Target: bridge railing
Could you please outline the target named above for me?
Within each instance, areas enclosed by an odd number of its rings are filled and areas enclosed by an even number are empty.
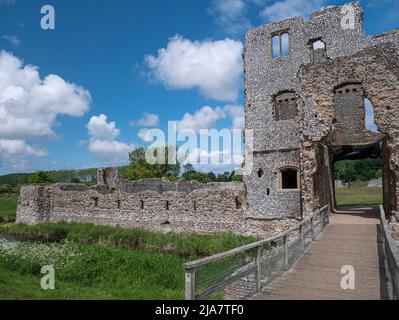
[[[391,284],[392,296],[394,300],[399,300],[399,251],[398,247],[392,237],[391,233],[391,229],[386,219],[386,218],[383,206],[380,206],[380,210],[381,226],[383,243],[388,269]]]
[[[308,246],[321,232],[329,222],[330,209],[327,205],[282,234],[209,257],[186,263],[183,266],[185,270],[185,300],[209,299],[246,299],[261,291],[266,286],[284,272],[288,270],[291,266],[302,254]]]

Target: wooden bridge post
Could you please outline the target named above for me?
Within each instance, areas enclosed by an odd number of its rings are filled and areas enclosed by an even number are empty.
[[[196,300],[195,291],[195,269],[186,269],[185,278],[185,300]]]
[[[288,244],[287,235],[284,235],[283,238],[284,257],[284,260],[283,265],[285,270],[289,269],[288,268],[289,261],[288,248]]]
[[[299,226],[299,230],[300,244],[301,252],[303,251],[305,246],[304,242],[304,238],[303,225],[301,225]]]
[[[316,240],[315,239],[315,235],[314,224],[314,219],[312,216],[311,221],[311,233],[312,241]]]
[[[262,282],[261,284],[262,278],[262,262],[261,264],[262,252],[263,248],[261,245],[257,247],[256,260],[257,271],[256,275],[257,285],[257,292],[260,292],[262,289]]]

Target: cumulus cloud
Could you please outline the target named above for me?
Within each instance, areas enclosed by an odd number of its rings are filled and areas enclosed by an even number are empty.
[[[311,13],[318,10],[322,8],[326,5],[327,0],[283,0],[272,3],[261,11],[260,15],[264,20],[268,22],[272,21],[281,20],[292,17],[297,16],[303,16],[307,18]]]
[[[4,34],[1,38],[8,41],[9,42],[15,47],[19,47],[21,43],[20,39],[15,36],[5,35]]]
[[[136,121],[137,120],[130,121],[130,123],[128,123],[132,126],[138,126],[153,127],[159,125],[159,116],[155,114],[152,114],[145,112],[142,118]]]
[[[244,109],[242,106],[238,105],[226,105],[223,110],[228,116],[232,118],[232,128],[235,129],[244,129],[245,125],[245,116]]]
[[[226,116],[224,111],[219,106],[214,109],[208,106],[205,106],[198,110],[193,114],[185,113],[181,120],[177,122],[177,130],[190,129],[194,130],[198,133],[202,129],[209,129],[213,128],[216,122]]]
[[[240,34],[244,32],[252,26],[249,20],[245,15],[247,8],[247,1],[243,0],[213,0],[211,6],[209,10],[210,14],[214,16],[216,24],[225,32],[229,34],[234,35]]]
[[[112,121],[108,122],[106,115],[102,114],[98,116],[92,116],[87,125],[88,133],[90,137],[89,144],[89,149],[95,156],[99,160],[108,163],[114,163],[114,164],[126,162],[128,159],[128,155],[135,147],[134,145],[121,142],[116,140],[120,134],[120,130],[116,127],[116,123]]]
[[[145,138],[147,133],[149,129],[147,128],[143,128],[141,129],[140,129],[137,135],[138,135],[138,137],[144,141],[146,140]]]
[[[171,38],[166,48],[159,49],[157,55],[146,55],[145,60],[147,65],[150,70],[152,77],[164,84],[167,88],[174,89],[188,89],[197,88],[205,97],[218,100],[231,101],[237,99],[241,85],[242,61],[242,54],[243,46],[241,42],[230,39],[226,39],[217,41],[193,41],[186,39],[179,35],[174,36],[176,37]]]
[[[214,150],[208,151],[198,148],[196,148],[189,153],[183,162],[183,164],[191,163],[197,171],[209,172],[211,171],[215,172],[219,172],[230,171],[240,169],[243,160],[243,156],[241,152],[237,151],[233,152],[230,150]]]
[[[64,115],[78,117],[88,111],[91,100],[89,92],[75,84],[67,82],[58,75],[51,74],[41,79],[38,71],[38,67],[30,65],[24,65],[20,59],[9,53],[1,50],[0,55],[0,142],[2,146],[0,156],[4,159],[9,159],[13,165],[21,160],[12,160],[32,156],[43,156],[47,153],[40,149],[35,149],[27,143],[35,139],[55,136],[53,129],[58,115]]]
[[[198,110],[193,114],[189,113],[185,113],[182,119],[177,122],[177,130],[187,129],[191,129],[198,132],[202,129],[213,129],[217,121],[229,117],[232,119],[232,129],[244,129],[244,107],[237,105],[227,105],[223,108],[219,107],[213,108],[209,106],[205,106]]]

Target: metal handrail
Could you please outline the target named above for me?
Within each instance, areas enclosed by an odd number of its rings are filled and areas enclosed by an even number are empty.
[[[226,287],[230,284],[236,281],[252,272],[256,272],[257,290],[258,292],[262,290],[262,264],[266,263],[262,259],[262,251],[266,245],[269,245],[277,242],[282,241],[283,245],[283,259],[284,271],[288,269],[299,256],[293,261],[289,261],[289,242],[288,235],[297,230],[299,231],[299,237],[301,252],[302,253],[305,247],[303,226],[310,223],[311,241],[315,240],[314,219],[319,215],[322,223],[321,230],[329,223],[328,218],[330,212],[329,205],[326,205],[288,230],[276,236],[259,241],[208,257],[189,262],[182,264],[185,271],[185,296],[186,300],[194,300],[200,297],[203,297]],[[237,255],[252,249],[257,249],[256,258],[252,265],[236,274],[234,273],[220,281],[210,288],[205,289],[202,293],[196,294],[196,268],[214,262]],[[327,214],[323,215],[324,211]]]
[[[398,247],[392,237],[391,233],[391,229],[386,219],[385,213],[384,209],[382,205],[380,205],[380,215],[382,230],[383,247],[385,252],[385,256],[387,260],[388,270],[389,277],[391,282],[392,298],[395,300],[399,300],[399,251]]]

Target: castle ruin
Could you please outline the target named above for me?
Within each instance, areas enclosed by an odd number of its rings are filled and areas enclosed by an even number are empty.
[[[377,36],[365,36],[363,22],[363,10],[357,1],[341,7],[334,7],[313,13],[308,21],[297,17],[262,26],[249,31],[246,37],[244,57],[245,70],[246,120],[246,129],[252,129],[254,133],[253,146],[246,143],[247,153],[253,153],[253,169],[251,174],[245,177],[247,208],[248,217],[268,219],[280,219],[286,217],[302,217],[327,204],[335,207],[334,186],[334,162],[343,159],[358,159],[381,156],[384,164],[383,173],[384,205],[386,212],[396,213],[398,209],[399,127],[399,62],[398,57],[399,31],[393,31]],[[370,132],[365,125],[365,98],[370,100],[374,108],[375,122],[380,132]]]
[[[244,183],[222,183],[202,184],[194,182],[171,182],[155,179],[128,182],[119,180],[113,168],[99,170],[97,187],[68,184],[57,184],[49,186],[28,186],[21,189],[17,215],[17,222],[32,223],[62,220],[176,231],[188,230],[205,232],[228,231],[244,234],[269,235],[281,231],[327,203],[334,209],[335,204],[333,170],[334,162],[343,159],[359,159],[369,157],[382,157],[384,166],[383,175],[384,210],[393,216],[397,215],[399,195],[399,30],[376,36],[365,36],[363,22],[363,10],[357,2],[314,12],[308,22],[299,16],[252,29],[246,34],[244,55],[246,128],[253,131],[253,145],[246,136],[246,154],[252,154],[252,173],[244,177]],[[367,130],[365,124],[365,98],[372,102],[378,133]]]

